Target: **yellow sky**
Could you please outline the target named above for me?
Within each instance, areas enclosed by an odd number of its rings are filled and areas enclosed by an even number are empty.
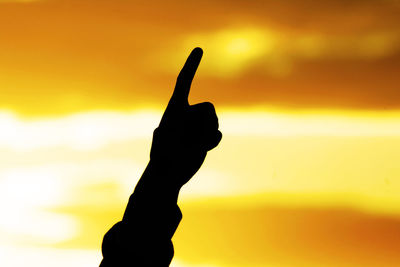
[[[209,264],[213,266],[245,266],[250,259],[253,265],[293,266],[295,261],[318,265],[322,262],[335,265],[348,260],[348,245],[335,249],[334,244],[343,240],[359,245],[373,237],[381,242],[376,248],[366,244],[355,252],[358,259],[357,264],[369,262],[371,267],[378,263],[383,249],[388,253],[387,263],[397,263],[397,240],[388,237],[397,232],[396,223],[400,205],[400,185],[396,178],[400,173],[395,160],[398,156],[400,145],[400,116],[396,113],[377,113],[364,115],[352,112],[345,115],[240,111],[220,111],[221,130],[225,133],[220,148],[210,153],[203,168],[183,190],[180,200],[184,214],[184,220],[175,238],[177,263],[189,266],[194,263]],[[37,249],[40,254],[35,254],[39,261],[53,252],[50,248],[57,248],[53,255],[55,261],[79,251],[76,261],[79,266],[89,259],[99,260],[98,248],[103,234],[111,224],[120,218],[125,204],[148,159],[152,129],[157,125],[161,110],[125,113],[109,111],[85,113],[50,119],[28,119],[5,113],[1,116],[2,133],[0,137],[2,160],[0,171],[2,213],[6,215],[0,224],[3,250],[9,256],[2,258],[18,266],[18,261],[9,250],[15,246],[20,253],[33,254]],[[309,256],[317,244],[332,243],[322,251],[327,255],[319,257]],[[291,262],[281,254],[289,250],[293,257]],[[232,255],[235,250],[241,250],[242,254]],[[367,229],[357,229],[366,223]]]
[[[180,202],[184,218],[174,238],[176,252],[173,267],[295,266],[398,266],[400,262],[399,249],[400,181],[400,122],[399,95],[400,7],[398,1],[274,1],[167,1],[48,0],[16,1],[0,1],[0,195],[0,266],[7,266],[76,266],[97,266],[101,258],[100,247],[102,236],[112,224],[121,218],[127,200],[148,161],[152,133],[172,92],[176,76],[191,48],[201,46],[204,50],[204,57],[192,87],[190,102],[211,101],[215,104],[224,136],[219,147],[210,152],[202,169],[182,191]]]

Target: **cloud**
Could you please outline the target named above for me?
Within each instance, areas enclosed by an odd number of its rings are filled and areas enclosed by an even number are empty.
[[[138,138],[151,137],[152,132],[156,127],[160,117],[160,113],[148,111],[140,113],[96,112],[68,116],[56,119],[46,119],[26,120],[20,119],[11,113],[4,113],[0,114],[0,124],[4,128],[0,135],[0,146],[3,146],[18,150],[27,150],[42,149],[48,147],[68,147],[80,150],[88,150],[97,148],[114,142],[128,140],[134,138]]]
[[[83,113],[56,118],[38,119],[26,119],[20,118],[9,112],[0,113],[0,147],[14,151],[33,151],[38,149],[59,148],[66,148],[79,151],[91,151],[117,143],[128,142],[132,140],[145,139],[150,140],[154,129],[157,127],[162,112],[153,110],[131,112],[119,112],[103,111]],[[311,112],[305,112],[301,114],[279,111],[267,111],[261,109],[252,111],[241,110],[237,111],[220,111],[220,120],[225,134],[236,136],[400,136],[399,112],[344,112],[338,113],[325,111],[318,114]]]
[[[10,246],[9,244],[5,246],[0,246],[1,263],[7,266],[21,267],[26,266],[28,262],[30,266],[52,267],[55,266],[63,267],[78,266],[94,266],[99,265],[102,258],[100,250],[83,250],[73,249],[63,250],[51,248],[41,248],[17,246]]]
[[[62,1],[43,1],[38,9],[35,5],[4,5],[0,12],[0,31],[6,41],[0,43],[1,73],[0,92],[4,99],[0,106],[28,115],[58,114],[97,109],[129,110],[137,107],[163,105],[167,102],[174,80],[189,51],[195,46],[204,46],[205,54],[196,79],[202,81],[202,95],[215,101],[218,105],[233,106],[274,105],[283,107],[294,106],[299,108],[320,107],[383,109],[400,107],[398,89],[399,35],[398,4],[392,1],[250,1],[204,1],[200,7],[192,1],[101,1],[87,0],[84,5],[74,0],[65,6]]]
[[[332,190],[337,193],[346,190],[365,195],[378,200],[367,204],[367,208],[378,210],[385,204],[390,211],[394,205],[386,205],[388,200],[398,199],[398,186],[393,184],[383,196],[376,189],[386,190],[387,185],[380,180],[381,176],[390,177],[397,171],[377,166],[367,172],[364,167],[387,159],[389,165],[396,163],[390,158],[395,158],[397,139],[400,135],[400,113],[365,113],[350,112],[339,114],[333,113],[286,113],[259,111],[223,111],[219,112],[220,128],[224,135],[221,146],[209,154],[210,163],[199,172],[197,179],[188,185],[183,197],[187,199],[198,199],[211,197],[260,194],[271,191],[281,192],[292,191],[299,192]],[[93,112],[54,119],[26,120],[6,116],[0,119],[0,126],[3,130],[0,137],[0,148],[3,158],[0,174],[4,197],[17,197],[6,200],[1,203],[13,202],[21,205],[30,198],[35,198],[29,203],[40,208],[50,202],[55,205],[81,203],[92,205],[114,200],[114,204],[128,197],[148,160],[152,132],[156,125],[156,112],[118,113]],[[337,200],[360,205],[352,196],[343,198],[339,196]],[[306,166],[315,173],[311,176],[301,171]],[[343,159],[347,158],[358,158],[357,164]],[[73,133],[82,127],[84,134],[79,133],[77,138]],[[250,176],[244,187],[241,178],[245,176]],[[365,187],[358,187],[361,178]],[[326,171],[336,166],[335,171]],[[248,155],[259,155],[251,159]],[[106,199],[101,194],[109,194]],[[353,143],[348,140],[361,140]],[[313,156],[303,158],[304,154]],[[272,180],[265,177],[277,177]],[[111,188],[105,191],[101,188]]]
[[[397,31],[387,32],[372,32],[350,35],[333,35],[318,33],[279,31],[266,27],[252,27],[248,28],[234,28],[218,30],[213,32],[197,33],[188,35],[181,43],[181,49],[173,49],[166,51],[163,57],[178,58],[183,58],[185,53],[195,46],[200,46],[206,51],[202,64],[203,75],[225,78],[240,75],[256,68],[265,70],[268,75],[279,76],[286,76],[301,63],[309,61],[352,60],[370,61],[391,56],[400,51],[400,36]],[[165,70],[176,70],[173,66],[167,65]]]

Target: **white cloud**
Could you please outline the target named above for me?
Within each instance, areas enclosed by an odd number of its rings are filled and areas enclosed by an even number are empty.
[[[400,174],[397,161],[400,132],[400,114],[395,112],[377,113],[315,113],[292,114],[256,110],[252,111],[220,111],[220,125],[224,136],[219,147],[210,152],[203,167],[182,191],[181,201],[195,201],[212,197],[231,197],[246,196],[254,203],[265,201],[272,203],[294,205],[300,203],[325,205],[330,204],[352,205],[376,211],[398,211],[400,185],[395,178]],[[53,244],[72,237],[79,233],[79,219],[45,211],[64,206],[110,206],[120,207],[124,205],[143,171],[148,160],[149,147],[153,129],[158,125],[160,111],[126,113],[108,112],[95,112],[50,119],[35,119],[27,120],[5,113],[0,116],[0,159],[0,212],[2,216],[0,228],[3,243],[28,243]],[[285,197],[285,194],[312,195],[308,198]]]
[[[38,149],[67,147],[74,150],[93,151],[111,144],[143,139],[151,139],[153,131],[157,126],[162,115],[162,111],[122,112],[99,112],[85,113],[50,119],[34,119],[28,120],[20,118],[10,113],[4,112],[0,113],[0,147],[16,151],[29,151]],[[254,135],[259,136],[400,136],[400,112],[372,112],[363,114],[349,111],[348,114],[343,114],[312,112],[299,114],[279,112],[271,112],[259,110],[253,111],[221,111],[219,117],[221,128],[225,135],[242,136]]]

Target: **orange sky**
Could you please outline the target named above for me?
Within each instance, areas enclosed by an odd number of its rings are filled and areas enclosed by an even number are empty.
[[[6,99],[0,106],[31,115],[39,113],[54,114],[101,108],[132,109],[148,104],[157,105],[164,104],[170,95],[169,89],[173,84],[180,64],[192,47],[201,44],[206,53],[197,78],[195,87],[202,90],[193,90],[192,99],[198,101],[206,98],[213,101],[219,106],[238,106],[269,105],[290,108],[358,108],[391,109],[399,107],[398,73],[400,58],[400,6],[397,1],[287,1],[283,4],[272,1],[203,1],[199,3],[188,1],[128,1],[122,0],[108,1],[41,0],[35,1],[1,1],[0,18],[1,41],[0,46],[1,93]],[[246,46],[243,54],[227,51],[229,46]],[[241,44],[237,39],[247,37],[247,43]],[[221,44],[227,38],[228,45]]]
[[[0,0],[0,213],[0,265],[18,267],[30,262],[32,266],[98,266],[102,236],[111,225],[121,218],[127,199],[148,161],[152,133],[172,92],[176,77],[192,47],[201,46],[205,52],[190,93],[190,103],[210,101],[215,104],[224,136],[219,147],[210,152],[204,165],[196,176],[182,191],[180,202],[184,218],[174,238],[176,254],[172,267],[307,266],[399,266],[400,262],[400,170],[398,162],[400,155],[400,2],[395,0],[337,1],[200,1],[58,0]]]

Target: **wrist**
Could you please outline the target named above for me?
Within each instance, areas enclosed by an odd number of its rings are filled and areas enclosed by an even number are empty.
[[[178,198],[179,192],[181,188],[181,185],[178,185],[175,181],[177,180],[173,172],[170,167],[160,164],[153,160],[150,161],[146,168],[135,189],[135,194],[153,201],[173,201],[176,203]]]

